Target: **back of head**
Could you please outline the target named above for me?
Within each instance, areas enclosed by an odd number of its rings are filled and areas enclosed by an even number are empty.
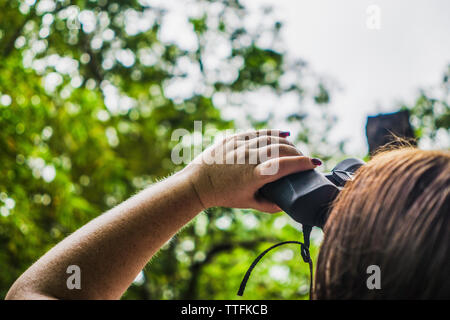
[[[450,258],[450,153],[443,151],[425,151],[412,148],[404,148],[378,154],[366,165],[360,168],[353,181],[349,183],[339,195],[324,229],[324,240],[319,253],[315,283],[314,298],[321,299],[450,299],[450,282],[448,278],[448,265]],[[371,275],[368,271],[369,266],[378,266],[380,273],[380,289],[368,289],[367,280]]]

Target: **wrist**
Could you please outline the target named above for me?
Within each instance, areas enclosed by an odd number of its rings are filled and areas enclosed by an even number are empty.
[[[183,178],[189,185],[191,192],[194,196],[199,205],[204,210],[215,206],[214,201],[215,196],[209,196],[212,190],[212,186],[210,181],[208,177],[203,171],[201,165],[191,164],[182,169],[179,173]]]

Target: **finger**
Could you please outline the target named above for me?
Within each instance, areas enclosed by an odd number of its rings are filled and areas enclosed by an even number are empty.
[[[235,152],[231,154],[237,162],[239,164],[251,164],[256,165],[271,159],[276,158],[288,156],[299,156],[301,155],[300,151],[296,148],[290,145],[284,144],[274,144],[260,148],[254,149],[250,149],[244,146],[239,147]]]
[[[279,206],[272,202],[266,199],[261,197],[256,197],[255,199],[255,203],[253,206],[253,208],[262,212],[270,213],[274,213],[281,212],[282,210]]]
[[[245,132],[236,135],[237,140],[249,140],[257,137],[264,136],[268,136],[285,137],[290,135],[289,131],[284,131],[276,129],[263,129],[261,130]]]
[[[290,145],[282,144],[273,144],[268,146],[267,146],[256,149],[251,149],[249,152],[250,156],[253,156],[257,155],[258,163],[261,163],[273,159],[289,156],[301,156],[300,152],[297,148]]]
[[[245,141],[239,141],[239,145],[244,145],[244,146],[249,148],[250,149],[255,149],[264,147],[273,144],[284,144],[289,145],[295,148],[296,148],[294,144],[285,138],[281,137],[273,136],[261,136]]]
[[[308,170],[312,170],[321,164],[320,160],[316,159],[312,159],[308,157],[302,156],[289,156],[285,157],[281,157],[269,160],[256,166],[254,170],[255,175],[262,185],[279,179],[287,175],[294,173]]]

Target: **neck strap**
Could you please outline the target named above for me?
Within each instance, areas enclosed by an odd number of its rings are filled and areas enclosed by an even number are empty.
[[[303,233],[304,243],[297,241],[289,241],[281,242],[272,246],[264,251],[254,260],[249,268],[246,273],[240,285],[237,295],[242,296],[244,292],[246,285],[253,270],[258,262],[270,251],[282,245],[289,244],[297,244],[301,246],[301,255],[304,262],[309,264],[310,274],[310,300],[312,295],[313,285],[313,265],[309,250],[310,244],[310,236],[312,228],[311,226],[303,225]]]

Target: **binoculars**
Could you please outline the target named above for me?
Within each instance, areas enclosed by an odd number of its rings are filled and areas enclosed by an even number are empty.
[[[347,181],[351,180],[356,170],[366,163],[364,161],[354,158],[348,158],[337,164],[330,173],[324,174],[311,170],[295,173],[284,177],[278,180],[265,185],[260,189],[260,193],[266,198],[276,204],[296,221],[304,225],[323,228],[330,212],[332,203]]]

